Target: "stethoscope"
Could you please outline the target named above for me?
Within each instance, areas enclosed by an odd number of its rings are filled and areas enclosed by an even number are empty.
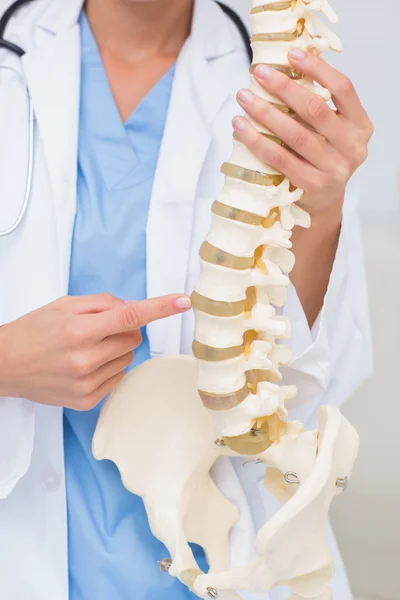
[[[24,199],[19,213],[14,223],[8,228],[4,230],[0,230],[0,238],[10,235],[18,228],[26,214],[30,199],[31,193],[33,174],[34,150],[34,138],[35,118],[33,105],[27,88],[29,106],[28,159],[28,167],[25,188]],[[10,20],[22,6],[33,0],[16,0],[5,12],[0,20],[0,47],[10,51],[20,58],[25,54],[24,50],[15,44],[4,39],[5,30]],[[248,32],[242,20],[233,9],[219,2],[217,2],[226,15],[231,19],[237,28],[243,40],[249,58],[250,64],[252,61],[252,50]],[[5,69],[10,67],[1,67]]]
[[[29,121],[28,144],[28,163],[27,176],[25,186],[24,199],[19,213],[14,223],[8,228],[4,230],[0,230],[0,237],[4,237],[13,233],[20,225],[26,213],[29,203],[31,193],[33,173],[34,149],[34,127],[35,119],[32,101],[27,88],[29,106]],[[15,44],[4,39],[4,33],[8,23],[11,18],[20,7],[32,1],[33,0],[17,0],[4,13],[0,20],[0,47],[8,50],[16,55],[20,58],[25,54],[24,50]]]

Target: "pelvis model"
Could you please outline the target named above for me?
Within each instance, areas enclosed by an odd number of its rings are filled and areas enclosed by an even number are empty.
[[[290,238],[293,226],[310,227],[310,216],[296,205],[303,191],[293,188],[286,178],[258,160],[240,141],[234,139],[232,157],[222,167],[226,185],[212,207],[212,226],[200,250],[201,273],[192,297],[196,318],[193,357],[169,357],[151,360],[132,371],[112,394],[103,408],[93,441],[94,457],[115,461],[125,486],[144,500],[152,532],[170,552],[160,567],[189,587],[201,599],[237,600],[243,590],[265,593],[277,585],[289,585],[292,600],[327,600],[332,597],[328,586],[335,566],[325,537],[331,500],[345,489],[358,451],[358,435],[336,408],[325,407],[320,410],[318,431],[306,431],[300,422],[288,422],[285,403],[296,395],[296,388],[281,385],[280,367],[290,362],[290,352],[283,342],[290,334],[290,322],[276,311],[284,305],[290,272],[294,264]],[[329,100],[331,94],[292,69],[287,59],[290,48],[299,47],[319,53],[328,49],[341,50],[341,42],[320,19],[320,12],[331,22],[338,20],[326,0],[305,1],[253,0],[251,15],[254,64],[265,63],[290,75],[300,84]],[[265,486],[283,506],[257,534],[254,562],[238,568],[230,568],[229,533],[238,519],[238,509],[223,496],[214,483],[209,472],[220,455],[245,457],[266,464]],[[211,570],[201,573],[188,542],[200,544],[206,553]],[[252,77],[251,89],[287,113],[289,109],[264,91]],[[148,439],[155,414],[158,423],[157,432]],[[272,133],[253,123],[265,136]]]

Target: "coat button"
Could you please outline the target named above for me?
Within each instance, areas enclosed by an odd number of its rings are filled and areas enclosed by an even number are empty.
[[[60,480],[59,476],[55,473],[53,472],[49,472],[42,476],[41,480],[41,484],[44,490],[49,492],[53,492],[57,491],[60,486]]]

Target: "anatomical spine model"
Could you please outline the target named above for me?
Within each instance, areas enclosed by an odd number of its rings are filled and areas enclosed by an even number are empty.
[[[241,454],[257,454],[264,451],[285,432],[285,401],[293,397],[295,389],[276,385],[281,381],[279,367],[290,362],[290,352],[281,342],[290,336],[290,325],[287,319],[276,314],[276,309],[285,303],[289,274],[294,264],[290,238],[293,225],[310,227],[310,216],[294,203],[302,197],[302,191],[291,186],[289,181],[277,171],[261,162],[239,141],[234,139],[234,148],[230,161],[221,167],[226,176],[224,189],[212,207],[212,226],[200,250],[201,274],[193,295],[193,303],[196,310],[196,328],[193,349],[199,365],[199,389],[204,405],[212,411],[217,430],[226,445]],[[281,2],[271,1],[261,4],[254,0],[251,16],[254,59],[252,67],[260,63],[267,63],[290,76],[299,83],[329,99],[329,93],[316,87],[288,64],[288,53],[291,48],[298,47],[320,51],[328,48],[341,49],[340,40],[330,32],[316,14],[321,11],[333,20],[334,15],[325,0],[307,3],[302,0]],[[252,76],[251,91],[273,103],[280,110],[290,114],[290,109],[268,94]],[[262,126],[254,122],[256,128],[277,143],[282,143]]]
[[[293,226],[310,227],[310,216],[295,204],[303,192],[294,188],[284,176],[258,160],[241,142],[235,139],[232,157],[221,168],[226,177],[224,189],[213,205],[211,229],[200,250],[201,274],[192,297],[196,318],[193,352],[198,362],[186,356],[151,360],[129,374],[104,405],[92,447],[96,458],[109,458],[117,464],[126,488],[144,499],[151,530],[165,545],[171,557],[161,561],[161,569],[178,578],[202,599],[238,600],[240,589],[263,593],[278,585],[289,585],[292,600],[330,600],[329,586],[334,566],[325,535],[331,500],[345,489],[358,451],[358,435],[336,408],[325,407],[320,410],[319,431],[306,432],[301,422],[287,422],[286,404],[297,394],[294,386],[282,386],[280,368],[290,362],[290,352],[282,342],[290,336],[290,322],[276,311],[284,305],[290,272],[294,264],[290,238]],[[254,65],[264,63],[284,72],[300,84],[329,100],[331,94],[292,69],[287,58],[291,48],[299,47],[319,53],[328,49],[341,50],[341,42],[320,19],[319,12],[333,22],[337,20],[327,0],[253,1],[251,16]],[[220,455],[249,457],[266,465],[265,486],[284,505],[256,535],[256,559],[248,565],[230,568],[229,532],[238,518],[238,511],[214,485],[209,471]],[[206,575],[200,571],[188,542],[199,543],[205,550],[211,569]],[[265,92],[252,77],[251,90],[276,105],[278,109],[290,114],[290,109]],[[258,130],[280,143],[270,132],[253,122]],[[163,425],[152,435],[154,418]],[[196,384],[203,404],[199,401]]]

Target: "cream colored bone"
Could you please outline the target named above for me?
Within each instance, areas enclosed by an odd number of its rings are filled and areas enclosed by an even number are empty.
[[[221,436],[233,437],[241,435],[248,432],[251,428],[252,422],[260,417],[266,416],[270,416],[276,413],[282,418],[286,418],[287,414],[285,407],[285,402],[294,398],[296,394],[296,388],[293,386],[280,386],[266,382],[262,382],[258,384],[257,393],[249,395],[240,405],[227,411],[213,411],[212,414],[216,433]]]
[[[223,573],[203,575],[196,580],[195,591],[201,598],[207,598],[206,591],[210,587],[219,590],[231,589],[236,590],[252,590],[256,592],[266,592],[278,585],[290,585],[294,598],[320,599],[330,597],[328,586],[334,570],[333,560],[327,541],[326,534],[329,508],[334,497],[343,491],[341,484],[350,477],[358,451],[359,439],[354,429],[334,407],[324,407],[320,412],[318,454],[308,476],[300,485],[298,490],[264,527],[258,533],[256,547],[259,557],[250,565]],[[287,456],[283,456],[283,465],[278,468],[284,472],[288,467]],[[292,465],[296,459],[292,454]]]
[[[287,288],[289,281],[288,277],[284,275],[278,265],[269,260],[269,252],[267,248],[261,257],[265,264],[269,274],[262,272],[259,268],[240,270],[231,269],[212,264],[204,261],[200,261],[201,276],[195,287],[195,291],[208,298],[219,301],[234,302],[244,300],[246,289],[253,286],[264,289],[267,294],[270,301],[274,306],[281,306],[285,303]]]
[[[300,199],[302,195],[302,191],[297,190],[289,191],[289,183],[286,178],[279,186],[263,186],[255,184],[251,186],[240,180],[226,177],[225,184],[219,196],[219,200],[223,203],[227,205],[267,217],[271,210],[276,207],[289,206]]]
[[[278,340],[287,338],[290,328],[274,311],[285,303],[290,270],[293,266],[291,247],[291,230],[296,225],[310,227],[310,218],[296,203],[301,197],[302,191],[294,188],[285,176],[259,158],[240,141],[240,135],[235,134],[232,153],[228,163],[224,163],[225,184],[213,207],[211,226],[200,252],[200,275],[194,291],[203,298],[194,304],[196,321],[194,351],[199,367],[198,385],[204,402],[212,410],[217,432],[226,437],[241,438],[227,444],[234,449],[246,448],[250,437],[258,433],[263,439],[258,446],[264,448],[285,427],[277,424],[285,415],[284,401],[292,397],[292,392],[275,386],[281,379],[279,368],[283,363],[276,351]],[[341,40],[318,18],[320,12],[333,23],[338,19],[326,0],[270,0],[266,1],[253,0],[251,13],[253,64],[266,63],[316,91],[315,83],[306,80],[288,61],[288,52],[293,48],[309,49],[319,54],[327,49],[341,50]],[[276,104],[276,108],[294,117],[291,107],[268,95],[252,75],[250,84],[254,92]],[[227,303],[243,303],[246,308],[240,314]],[[244,338],[246,345],[245,356],[231,359],[241,348]],[[257,369],[251,366],[256,356],[260,363]],[[273,476],[271,471],[266,481],[271,485]],[[282,144],[281,140],[273,136],[273,143]],[[275,428],[268,440],[268,427]],[[225,303],[224,312],[215,303]],[[248,380],[247,371],[255,370]],[[246,385],[252,395],[246,397]],[[277,417],[268,421],[275,413]]]
[[[336,484],[350,476],[358,445],[358,436],[336,408],[321,408],[318,453],[316,432],[304,433],[301,424],[291,423],[280,444],[275,444],[257,458],[283,475],[291,472],[298,475],[299,484],[292,484],[293,494],[287,494],[287,503],[258,533],[256,547],[259,558],[248,566],[229,570],[229,534],[238,517],[238,511],[219,491],[211,479],[210,471],[218,456],[215,447],[215,431],[209,412],[202,407],[196,392],[196,365],[192,358],[180,356],[150,360],[132,371],[109,398],[102,410],[93,441],[93,453],[96,458],[115,461],[127,489],[143,498],[153,534],[167,547],[172,563],[169,573],[187,582],[187,573],[199,569],[187,542],[199,543],[205,550],[210,564],[210,574],[196,576],[193,580],[193,591],[202,598],[210,598],[210,590],[218,590],[220,600],[238,600],[237,589],[264,592],[279,584],[290,584],[293,593],[292,600],[329,598],[327,587],[333,568],[325,533],[328,510],[333,497],[343,490]],[[279,498],[280,489],[270,488]],[[222,454],[235,455],[225,448]],[[298,540],[308,540],[306,547]]]
[[[93,453],[96,459],[110,459],[118,466],[125,488],[143,499],[153,534],[164,543],[173,559],[171,574],[179,575],[186,570],[198,567],[187,542],[197,543],[205,549],[210,564],[216,572],[229,568],[229,532],[239,516],[238,511],[219,491],[213,482],[209,473],[218,456],[214,446],[215,434],[210,413],[201,405],[196,388],[197,373],[194,360],[189,357],[155,359],[147,362],[132,371],[111,395],[102,410],[93,441]]]

